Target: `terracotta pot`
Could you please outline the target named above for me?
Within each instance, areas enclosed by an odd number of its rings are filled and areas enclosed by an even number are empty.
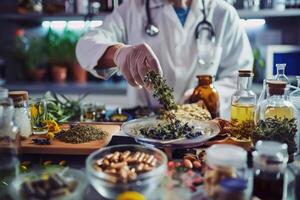
[[[46,71],[46,69],[42,68],[38,68],[40,69],[36,69],[28,70],[26,73],[29,80],[29,81],[33,81],[40,82],[42,81],[45,75]]]
[[[52,79],[53,79],[55,83],[64,83],[67,77],[67,67],[65,66],[54,65],[51,69],[51,71]]]
[[[72,73],[73,81],[77,83],[86,83],[87,79],[87,74],[86,70],[83,69],[80,65],[81,64],[75,63],[72,66]]]

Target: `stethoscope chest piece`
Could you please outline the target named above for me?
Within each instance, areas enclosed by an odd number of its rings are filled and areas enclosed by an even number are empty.
[[[154,36],[158,35],[159,31],[159,28],[152,24],[150,24],[148,23],[145,28],[145,33],[149,35],[150,36]]]

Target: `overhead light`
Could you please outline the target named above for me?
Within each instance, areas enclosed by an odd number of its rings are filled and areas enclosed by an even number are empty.
[[[80,20],[76,21],[68,21],[67,24],[67,28],[70,29],[81,29],[85,28],[85,22],[83,21],[78,21]]]
[[[51,21],[50,26],[52,29],[64,29],[66,27],[67,23],[66,21]]]
[[[261,27],[265,25],[265,19],[250,19],[244,20],[246,19],[241,19],[240,22],[245,28],[257,28]]]

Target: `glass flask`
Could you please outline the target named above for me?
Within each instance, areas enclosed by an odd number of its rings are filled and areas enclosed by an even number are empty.
[[[256,104],[256,94],[251,90],[252,84],[253,74],[251,70],[239,70],[239,73],[237,83],[237,91],[232,95],[231,102],[231,120],[232,122],[236,122],[239,124],[243,124],[243,122],[254,122],[254,108]]]
[[[214,118],[219,117],[220,102],[219,101],[219,95],[213,84],[212,85],[213,77],[210,75],[199,75],[197,76],[198,80],[198,84],[193,93],[190,99],[190,103],[195,103],[199,101],[199,100],[203,100],[213,119]]]
[[[286,64],[284,63],[280,64],[276,64],[277,73],[276,74],[274,78],[276,79],[274,80],[278,80],[286,82],[288,85],[289,81],[288,78],[285,74],[285,72]]]
[[[48,133],[48,127],[46,122],[47,118],[47,107],[46,100],[43,98],[39,98],[32,100],[30,107],[31,119],[32,130],[33,134],[44,134]]]
[[[8,199],[7,194],[8,196],[8,191],[12,180],[18,173],[18,168],[19,164],[17,156],[18,154],[19,141],[18,138],[18,128],[14,124],[13,120],[14,114],[14,108],[12,99],[5,97],[0,99],[0,199]]]
[[[252,195],[261,199],[268,200],[279,200],[286,199],[285,184],[285,173],[287,165],[288,159],[287,149],[287,145],[278,142],[270,141],[258,141],[255,146],[256,150],[252,153],[253,157],[253,190]]]

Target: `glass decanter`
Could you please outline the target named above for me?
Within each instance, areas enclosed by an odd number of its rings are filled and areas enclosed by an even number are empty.
[[[256,104],[256,94],[251,90],[252,84],[253,74],[251,70],[239,70],[239,73],[237,83],[237,91],[232,95],[231,102],[231,121],[238,122],[236,123],[241,124],[244,122],[254,122],[254,108]]]
[[[286,64],[284,63],[280,64],[276,64],[277,73],[276,74],[274,78],[276,79],[274,80],[278,80],[286,82],[287,84],[289,83],[289,79],[288,78],[285,74]]]

